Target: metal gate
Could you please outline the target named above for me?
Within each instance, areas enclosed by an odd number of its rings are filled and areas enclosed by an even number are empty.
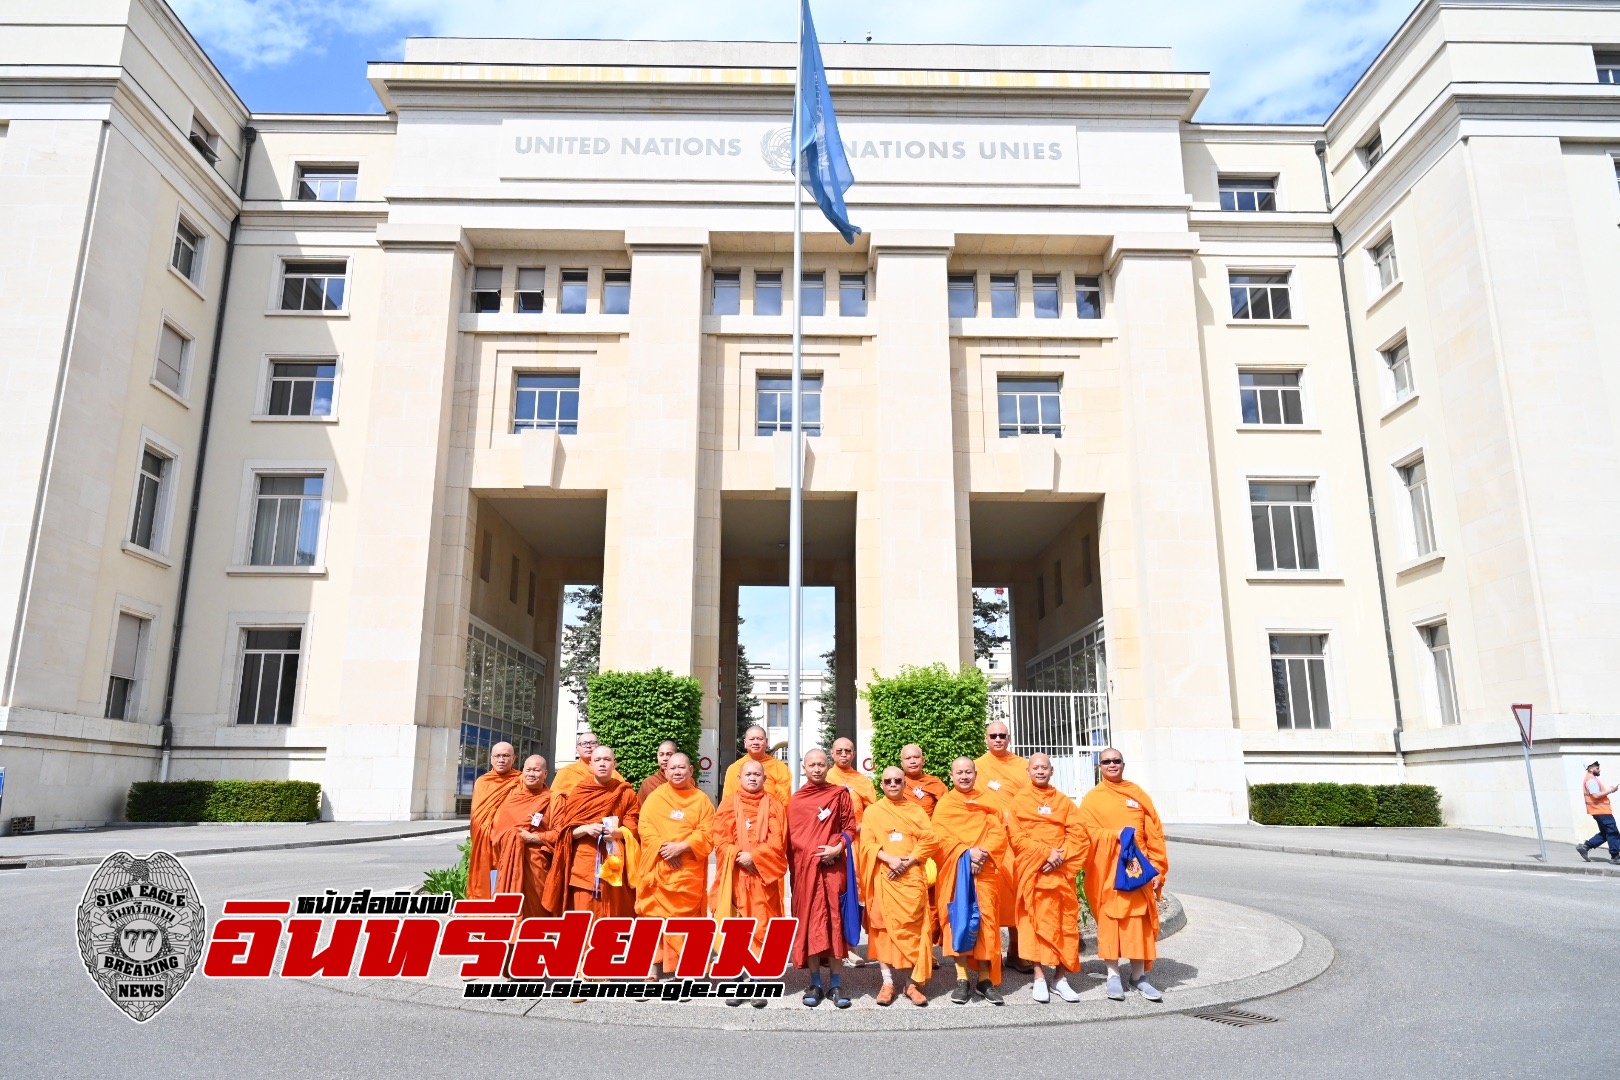
[[[1008,723],[1012,751],[1027,758],[1031,753],[1046,753],[1054,766],[1053,784],[1065,793],[1078,799],[1097,782],[1097,756],[1110,740],[1107,693],[1098,692],[1071,692],[1001,691],[989,696],[988,720]]]

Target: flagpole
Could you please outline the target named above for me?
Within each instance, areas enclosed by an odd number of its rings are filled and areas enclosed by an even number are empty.
[[[792,320],[790,515],[789,526],[789,726],[788,749],[789,763],[795,790],[800,782],[802,709],[801,695],[802,611],[802,527],[803,439],[801,397],[802,365],[802,195],[800,179],[802,134],[797,130],[802,116],[804,22],[802,0],[796,0],[797,17],[795,85],[792,131],[793,237],[793,297]]]

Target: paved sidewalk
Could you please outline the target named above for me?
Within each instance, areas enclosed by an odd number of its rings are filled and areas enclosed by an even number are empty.
[[[1536,839],[1483,831],[1447,828],[1430,829],[1294,827],[1238,824],[1230,825],[1170,825],[1166,832],[1171,841],[1205,845],[1360,859],[1497,869],[1516,869],[1563,873],[1620,876],[1620,866],[1609,864],[1607,851],[1592,853],[1591,863],[1582,862],[1571,843],[1548,841],[1548,863],[1537,860],[1538,846]]]
[[[127,850],[140,855],[159,849],[181,857],[260,850],[272,850],[363,843],[467,831],[466,821],[425,820],[421,821],[275,823],[207,823],[176,825],[117,825],[98,828],[0,837],[0,869],[10,869],[97,864],[114,851]]]

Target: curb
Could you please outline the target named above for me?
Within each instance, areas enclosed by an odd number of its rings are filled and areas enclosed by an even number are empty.
[[[271,851],[347,845],[407,839],[418,837],[467,831],[468,825],[463,823],[452,826],[376,835],[263,844],[246,844],[231,846],[199,848],[170,851],[176,857],[200,856],[261,851]],[[0,870],[15,870],[31,868],[62,867],[81,865],[99,865],[107,856],[53,856],[48,855],[0,861]]]
[[[1167,832],[1166,839],[1173,842],[1216,847],[1374,861],[1497,870],[1515,870],[1604,877],[1620,877],[1620,867],[1612,868],[1600,865],[1571,866],[1460,857],[1410,855],[1394,853],[1311,847],[1182,835]]]

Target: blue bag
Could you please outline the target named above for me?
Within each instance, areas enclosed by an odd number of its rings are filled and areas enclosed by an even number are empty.
[[[953,952],[959,955],[971,953],[978,939],[981,922],[981,914],[977,898],[976,885],[969,852],[964,851],[958,861],[957,874],[953,895],[948,906]]]
[[[1133,891],[1147,884],[1159,875],[1159,871],[1152,865],[1136,844],[1134,827],[1127,827],[1121,831],[1119,839],[1119,855],[1114,884],[1116,890],[1122,892]]]
[[[852,947],[858,945],[862,935],[864,908],[859,902],[853,842],[848,832],[841,834],[845,844],[846,872],[846,885],[840,896],[840,909],[843,935],[847,944]]]

